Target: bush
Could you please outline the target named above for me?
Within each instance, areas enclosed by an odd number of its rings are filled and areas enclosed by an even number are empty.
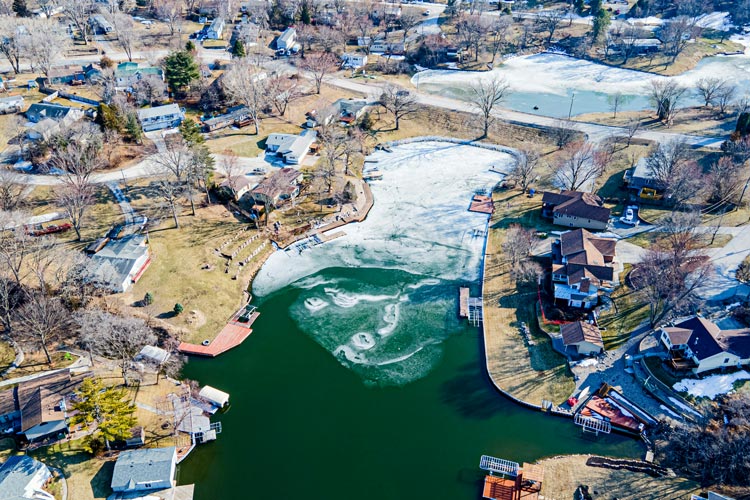
[[[374,127],[375,121],[370,112],[365,112],[362,117],[360,123],[360,127],[362,130],[369,131]]]
[[[174,313],[177,315],[181,314],[184,310],[184,308],[182,304],[178,303],[176,303],[173,309]]]
[[[115,63],[112,59],[105,55],[100,60],[100,65],[102,69],[106,69],[109,68],[114,67]]]
[[[153,303],[154,299],[152,292],[147,292],[144,297],[143,301],[144,305],[150,305]]]

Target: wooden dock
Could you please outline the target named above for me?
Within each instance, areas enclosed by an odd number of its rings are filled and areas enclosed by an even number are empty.
[[[469,211],[473,212],[482,213],[489,215],[492,215],[494,211],[494,203],[491,197],[480,195],[474,195],[472,199],[470,204]]]
[[[214,357],[240,345],[252,332],[251,326],[258,317],[260,313],[255,311],[250,315],[247,322],[239,321],[240,316],[246,311],[245,306],[232,316],[232,317],[220,332],[215,339],[206,346],[183,342],[178,346],[178,350],[184,354]]]
[[[471,297],[469,287],[460,287],[459,292],[459,317],[468,319],[474,326],[478,326],[483,320],[483,312],[482,297]]]
[[[468,287],[461,287],[459,290],[459,317],[464,318],[468,318],[469,305],[470,291]]]

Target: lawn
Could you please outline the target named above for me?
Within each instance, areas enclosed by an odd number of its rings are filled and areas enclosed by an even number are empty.
[[[68,498],[72,500],[84,500],[105,499],[111,492],[110,484],[115,461],[95,458],[83,449],[83,438],[37,449],[28,454],[34,458],[48,465],[62,470],[66,479],[68,490]]]
[[[620,285],[610,296],[612,304],[609,310],[601,312],[598,321],[602,331],[602,336],[606,350],[615,349],[630,339],[631,332],[637,328],[644,321],[648,319],[649,311],[648,304],[643,297],[643,293],[627,286],[625,278],[632,268],[631,264],[625,264],[624,269],[620,276]]]
[[[496,385],[516,397],[533,404],[541,404],[543,399],[560,403],[570,396],[574,388],[574,383],[564,358],[553,350],[549,337],[537,328],[535,303],[537,294],[535,287],[518,288],[511,279],[500,249],[508,224],[518,223],[541,230],[547,230],[552,226],[539,217],[539,199],[531,199],[515,191],[501,191],[494,194],[496,211],[493,217],[486,250],[484,293],[484,317],[485,345],[489,374]],[[535,345],[527,347],[519,331],[520,322],[525,322],[531,330]]]
[[[47,364],[46,358],[42,351],[32,351],[24,350],[24,362],[16,369],[11,372],[1,379],[16,378],[53,369],[63,368],[70,365],[79,358],[59,351],[51,352],[52,361],[52,365]],[[0,365],[0,371],[7,369],[13,361],[13,356],[4,364]]]
[[[181,227],[174,230],[171,218],[165,220],[161,226],[149,233],[152,264],[139,282],[127,293],[118,296],[126,306],[132,306],[150,291],[154,296],[153,311],[157,317],[176,327],[183,335],[185,341],[200,341],[214,338],[234,311],[241,305],[250,272],[245,271],[238,280],[232,279],[237,266],[232,264],[230,273],[224,273],[225,259],[217,254],[215,250],[221,243],[248,225],[239,221],[223,206],[215,205],[207,208],[198,209],[196,217],[184,216],[180,218]],[[184,306],[184,314],[175,317],[172,311],[177,302]],[[144,315],[143,308],[134,308],[131,312]],[[247,237],[238,238],[238,244],[253,235],[248,231]],[[249,246],[244,251],[249,253],[255,246]],[[261,259],[261,254],[253,260]]]
[[[649,248],[654,245],[658,245],[665,240],[663,232],[652,230],[639,233],[627,239],[628,242],[639,246],[643,248]],[[700,235],[697,239],[697,245],[702,248],[721,248],[725,246],[732,240],[732,234],[716,234],[714,237],[711,233]]]
[[[667,386],[671,388],[678,382],[682,380],[682,377],[677,377],[670,373],[664,366],[663,361],[657,357],[645,357],[644,361],[652,375],[655,377]]]

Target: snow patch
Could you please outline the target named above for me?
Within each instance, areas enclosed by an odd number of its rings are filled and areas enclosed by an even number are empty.
[[[741,380],[750,380],[750,373],[744,370],[729,374],[721,374],[713,375],[703,379],[684,379],[676,383],[673,388],[678,391],[686,391],[690,394],[696,397],[706,397],[712,399],[719,395],[728,393],[733,390],[734,383]]]
[[[669,397],[670,401],[685,411],[693,415],[698,417],[702,417],[702,415],[683,403],[675,398],[671,397]]]

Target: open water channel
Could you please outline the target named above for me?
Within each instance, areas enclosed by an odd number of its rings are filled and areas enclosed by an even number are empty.
[[[596,453],[619,456],[636,456],[643,452],[639,442],[619,436],[585,437],[571,421],[522,408],[497,393],[486,375],[480,331],[457,320],[457,287],[468,282],[478,288],[483,240],[474,230],[485,228],[486,216],[465,212],[473,192],[490,188],[500,177],[488,168],[502,169],[510,161],[507,153],[437,142],[404,145],[373,157],[385,178],[373,184],[375,205],[363,223],[344,227],[346,236],[300,252],[275,252],[254,281],[255,304],[262,313],[246,343],[214,360],[191,359],[184,375],[231,393],[230,411],[219,416],[224,429],[216,442],[199,446],[180,468],[180,483],[196,482],[196,500],[226,498],[358,500],[407,499],[474,499],[480,497],[479,457],[484,453],[520,462],[563,453]]]

